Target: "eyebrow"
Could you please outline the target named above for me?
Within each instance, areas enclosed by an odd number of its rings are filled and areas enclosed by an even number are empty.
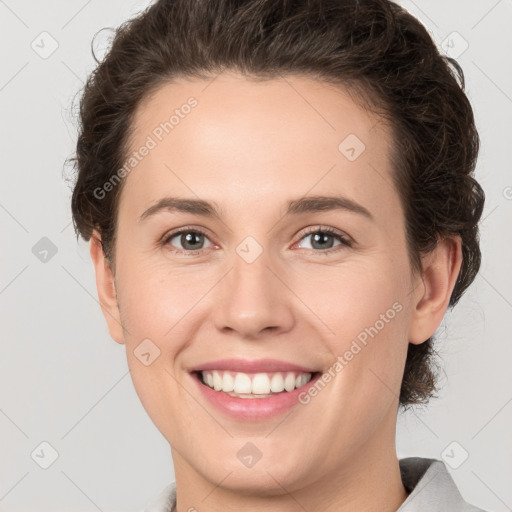
[[[289,201],[285,215],[298,215],[306,213],[314,213],[322,211],[342,210],[352,212],[364,216],[370,220],[374,220],[372,214],[364,207],[358,203],[348,198],[341,196],[325,196],[318,195],[314,196],[308,196],[295,200]],[[216,218],[220,219],[223,215],[220,209],[214,202],[210,202],[200,199],[188,199],[173,197],[164,197],[151,206],[142,213],[139,218],[139,222],[161,211],[174,211],[194,214],[210,218]]]

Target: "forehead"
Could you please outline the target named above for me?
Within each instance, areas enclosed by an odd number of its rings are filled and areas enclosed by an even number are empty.
[[[345,89],[304,77],[291,76],[265,81],[255,81],[230,73],[223,73],[209,80],[179,80],[162,85],[140,103],[134,116],[128,155],[144,153],[130,169],[121,199],[121,208],[125,196],[130,196],[130,209],[140,211],[167,192],[174,196],[214,198],[231,205],[262,206],[271,197],[275,203],[310,193],[321,194],[337,191],[367,204],[396,205],[398,198],[392,183],[389,155],[391,141],[390,132],[381,118],[357,105]]]

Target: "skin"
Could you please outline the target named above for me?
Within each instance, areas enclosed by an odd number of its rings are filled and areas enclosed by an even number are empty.
[[[113,340],[126,345],[128,363],[136,391],[153,422],[170,443],[175,472],[178,512],[194,509],[213,511],[396,511],[407,496],[400,477],[395,441],[398,398],[408,343],[421,344],[436,331],[443,318],[462,261],[459,237],[445,238],[423,261],[423,273],[413,274],[406,249],[404,217],[400,199],[392,183],[389,150],[392,142],[388,128],[378,117],[359,107],[345,90],[300,76],[257,82],[226,71],[213,80],[182,80],[163,85],[138,107],[130,150],[139,148],[154,128],[192,95],[199,103],[126,177],[119,204],[115,273],[106,261],[95,233],[90,245],[100,302]],[[307,405],[298,405],[280,417],[258,421],[235,420],[214,409],[197,390],[187,368],[224,357],[275,358],[327,371],[364,328],[371,326],[397,301],[403,308]],[[344,195],[369,210],[374,220],[354,212],[338,210],[284,216],[286,203],[306,195]],[[214,201],[223,211],[220,219],[167,210],[138,221],[145,210],[166,195]],[[185,226],[206,231],[206,237],[198,242],[199,255],[176,254],[172,250],[192,251],[178,235],[162,246],[158,242],[165,234]],[[348,134],[355,134],[367,147],[355,161],[349,161],[337,148]],[[160,355],[147,367],[133,353],[146,337],[159,347]],[[254,238],[264,251],[250,264],[235,251],[248,235]],[[250,440],[263,455],[253,467],[243,466],[236,453]],[[308,227],[332,227],[337,231],[322,248],[304,231]],[[353,247],[343,246],[336,234],[352,239]]]

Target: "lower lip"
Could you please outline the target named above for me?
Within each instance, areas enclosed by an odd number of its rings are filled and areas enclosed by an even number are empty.
[[[206,399],[222,412],[230,416],[239,420],[261,420],[271,418],[279,415],[287,411],[297,405],[302,405],[299,401],[299,395],[305,391],[320,378],[321,374],[320,372],[305,385],[288,392],[287,391],[265,398],[238,398],[221,391],[217,391],[204,384],[197,374],[190,374],[198,386],[200,391]]]

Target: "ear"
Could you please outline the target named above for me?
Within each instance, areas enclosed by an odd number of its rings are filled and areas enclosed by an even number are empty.
[[[461,238],[457,235],[451,235],[448,237],[440,240],[434,250],[422,258],[422,272],[415,282],[413,291],[414,299],[414,306],[409,333],[409,342],[415,344],[421,344],[433,335],[441,323],[449,303],[450,297],[456,282],[462,262]]]
[[[114,275],[104,254],[101,244],[101,237],[98,232],[94,230],[90,240],[90,254],[95,268],[96,284],[98,296],[101,308],[106,320],[110,335],[116,343],[124,344],[124,332],[122,327],[115,285]]]

